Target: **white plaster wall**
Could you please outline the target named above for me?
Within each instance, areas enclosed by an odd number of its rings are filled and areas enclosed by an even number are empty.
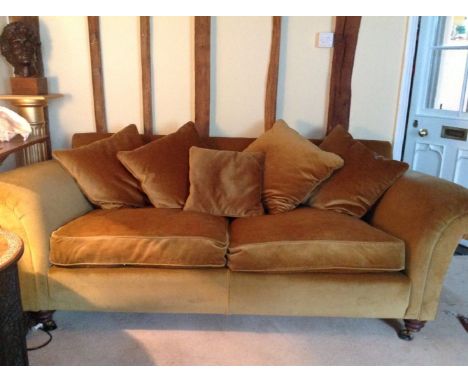
[[[216,17],[212,26],[214,35],[213,54],[212,87],[214,91],[212,98],[212,113],[210,133],[215,136],[236,136],[255,137],[263,133],[264,105],[266,81],[270,49],[272,24],[271,17]]]
[[[402,73],[408,17],[363,17],[361,24],[355,59],[352,84],[352,90],[350,124],[350,132],[358,138],[387,140],[392,142],[396,125],[399,93]]]
[[[53,148],[69,147],[72,134],[79,132],[89,132],[95,130],[95,124],[93,108],[92,90],[87,22],[85,17],[54,17],[40,16],[40,28],[45,75],[48,79],[50,93],[62,93],[65,97],[52,101],[49,108],[50,131]]]
[[[282,28],[281,58],[280,63],[281,68],[278,95],[277,115],[303,135],[312,138],[321,138],[325,134],[326,118],[326,113],[328,109],[328,95],[332,50],[325,48],[317,48],[315,43],[317,32],[333,31],[333,17],[287,17],[283,19]]]
[[[11,72],[11,70],[4,57],[0,55],[0,94],[4,94],[9,93],[10,89],[9,79]],[[8,22],[7,17],[5,16],[0,16],[0,33]],[[7,103],[4,101],[0,101],[0,105],[8,107]]]
[[[4,57],[0,55],[0,94],[6,94],[10,92],[10,86],[9,79],[11,75],[11,70]],[[0,166],[0,172],[7,171],[15,167],[16,163],[15,156],[11,154]],[[0,33],[8,22],[7,17],[5,16],[0,16]],[[8,103],[4,101],[0,101],[0,106],[11,107]],[[0,141],[0,147],[2,144]]]
[[[102,59],[104,78],[104,88],[107,126],[108,132],[115,132],[132,123],[136,124],[140,131],[143,132],[141,81],[140,46],[139,21],[137,17],[101,17],[100,24]]]
[[[167,134],[174,131],[186,122],[194,119],[194,72],[193,68],[194,56],[194,30],[193,17],[154,17],[152,21],[152,50],[153,114],[154,131],[158,134]]]

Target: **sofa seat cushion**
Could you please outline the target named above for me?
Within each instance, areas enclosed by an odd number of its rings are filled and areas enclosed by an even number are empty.
[[[120,266],[124,265],[174,267],[224,267],[228,241],[227,229],[228,223],[225,218],[196,212],[185,212],[180,209],[141,208],[137,209],[95,210],[68,223],[52,233],[50,259],[52,264],[60,266]]]
[[[235,219],[231,224],[230,243],[228,254],[228,267],[234,271],[279,272],[370,272],[399,271],[405,268],[404,242],[381,231],[356,218],[335,212],[304,207],[282,214]]]

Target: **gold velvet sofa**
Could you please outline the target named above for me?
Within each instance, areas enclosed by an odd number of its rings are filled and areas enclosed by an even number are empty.
[[[54,159],[0,174],[0,226],[21,235],[26,250],[19,264],[23,308],[28,311],[79,310],[146,312],[359,317],[405,319],[406,327],[399,336],[410,340],[411,333],[420,329],[425,321],[435,319],[443,280],[455,249],[462,235],[468,232],[468,190],[440,179],[409,171],[390,188],[363,220],[335,213],[303,207],[284,214],[230,220],[218,217],[195,215],[176,210],[164,211],[153,208],[106,211],[94,210],[70,175]],[[208,146],[219,149],[242,150],[253,140],[245,138],[208,138]],[[169,255],[166,266],[154,266],[151,262],[151,252],[175,253],[171,249],[177,248],[183,263],[178,267]],[[106,134],[75,134],[73,141],[74,148],[107,136]],[[383,155],[392,156],[389,142],[362,141],[366,146]],[[130,256],[137,256],[127,266],[126,252]]]

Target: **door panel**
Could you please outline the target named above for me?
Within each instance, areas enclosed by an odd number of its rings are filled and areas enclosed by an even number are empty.
[[[456,183],[468,188],[468,32],[468,16],[442,16],[440,17],[421,17],[412,91],[404,149],[403,160],[409,163],[412,169]],[[468,245],[465,240],[462,245]]]
[[[413,165],[413,169],[436,177],[441,177],[443,159],[444,153],[444,147],[440,145],[427,143],[421,143],[417,142],[414,153]]]
[[[459,149],[457,155],[454,177],[453,181],[456,183],[468,188],[468,149]]]
[[[458,150],[468,150],[468,145],[466,141],[455,139],[462,135],[467,127],[467,121],[452,119],[429,117],[420,114],[414,116],[416,117],[407,129],[405,150],[404,155],[404,161],[408,162],[413,170],[419,171],[451,181],[455,181],[454,176],[458,158]],[[441,137],[444,133],[444,128],[450,132],[444,134],[451,136],[447,138]],[[464,176],[468,177],[465,166],[463,172],[458,177]],[[424,132],[423,136],[420,135],[421,131]],[[451,134],[455,134],[453,139]]]
[[[412,97],[410,107],[403,159],[409,163],[412,169],[452,181],[467,187],[468,171],[466,160],[468,125],[468,114],[466,107],[468,100],[468,18],[464,16],[445,16],[443,17],[421,17],[418,48],[414,73]]]

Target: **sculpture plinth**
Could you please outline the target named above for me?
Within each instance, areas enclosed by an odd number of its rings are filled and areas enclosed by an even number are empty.
[[[11,77],[10,80],[11,90],[12,94],[29,95],[46,95],[48,92],[48,88],[47,79],[43,77]]]

